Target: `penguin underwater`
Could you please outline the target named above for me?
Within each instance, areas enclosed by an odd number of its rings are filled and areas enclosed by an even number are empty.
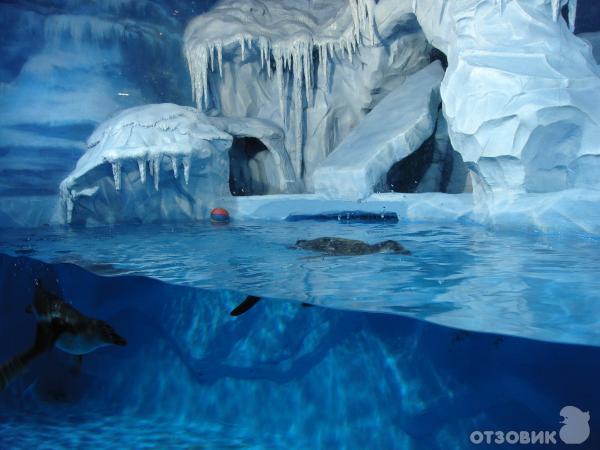
[[[83,355],[91,352],[100,347],[111,345],[126,346],[127,342],[108,324],[101,320],[88,317],[83,314],[59,297],[44,289],[41,281],[36,279],[33,303],[27,307],[26,312],[33,313],[37,321],[35,341],[29,349],[17,355],[0,366],[0,392],[37,357],[55,347],[63,351],[77,356],[80,364]]]

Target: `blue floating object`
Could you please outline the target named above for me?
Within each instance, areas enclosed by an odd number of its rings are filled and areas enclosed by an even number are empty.
[[[380,212],[380,213],[361,211],[339,211],[341,212],[336,212],[316,214],[293,214],[288,216],[285,220],[291,222],[304,221],[309,220],[322,222],[327,221],[337,221],[341,223],[399,223],[398,215],[394,212]]]

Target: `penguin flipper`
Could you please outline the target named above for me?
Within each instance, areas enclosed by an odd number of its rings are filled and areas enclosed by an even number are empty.
[[[246,299],[230,312],[230,316],[239,316],[246,312],[258,303],[261,299],[261,297],[251,296],[247,296]]]

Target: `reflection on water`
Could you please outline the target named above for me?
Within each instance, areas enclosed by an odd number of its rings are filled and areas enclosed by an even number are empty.
[[[83,229],[5,230],[0,252],[26,255],[49,262],[74,263],[102,275],[128,274],[149,276],[170,283],[210,289],[227,289],[266,297],[295,300],[343,309],[388,312],[412,316],[459,328],[503,333],[556,341],[599,344],[600,241],[589,237],[496,233],[483,228],[465,225],[439,226],[406,223],[373,225],[302,222],[252,222],[219,227],[205,225],[125,226]],[[287,248],[298,239],[310,239],[322,236],[336,236],[373,242],[391,239],[399,241],[412,252],[412,256],[389,254],[335,257]]]

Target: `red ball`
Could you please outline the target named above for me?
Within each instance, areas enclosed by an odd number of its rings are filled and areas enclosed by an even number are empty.
[[[211,221],[216,222],[225,222],[229,221],[229,214],[227,210],[223,208],[215,208],[210,212],[210,217]]]

